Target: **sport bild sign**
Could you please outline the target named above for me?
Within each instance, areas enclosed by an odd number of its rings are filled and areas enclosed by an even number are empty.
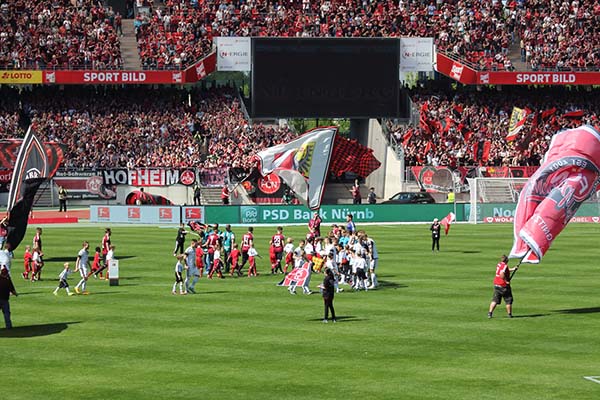
[[[433,71],[433,38],[425,38],[414,37],[410,38],[400,38],[400,72],[428,72]]]
[[[136,170],[122,169],[113,169],[109,170],[101,170],[103,180],[103,184],[109,186],[113,185],[146,186],[168,186],[178,184],[189,186],[193,185],[196,180],[196,174],[194,170],[190,169],[184,169],[180,170],[174,169],[140,169]]]

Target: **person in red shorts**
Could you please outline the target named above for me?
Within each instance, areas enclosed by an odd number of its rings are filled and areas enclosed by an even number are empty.
[[[285,242],[285,237],[282,232],[283,232],[283,227],[279,226],[276,234],[272,236],[270,243],[271,246],[270,253],[272,252],[274,256],[274,260],[271,256],[271,275],[279,272],[283,273],[281,262],[283,254],[283,250]]]
[[[24,259],[24,271],[22,275],[25,280],[29,280],[29,274],[32,273],[32,258],[33,256],[31,252],[31,248],[28,244],[25,248]]]
[[[102,267],[101,247],[96,247],[95,249],[95,253],[91,269],[90,275],[93,275],[95,279],[99,276],[102,281],[104,278],[102,272],[103,268]]]
[[[242,238],[241,251],[242,259],[240,267],[240,273],[243,268],[248,260],[249,254],[248,256],[248,251],[253,245],[253,227],[249,227],[248,232],[243,235]]]
[[[196,267],[198,268],[201,278],[203,276],[204,266],[204,251],[202,250],[202,246],[200,241],[198,241],[195,248],[196,263]]]
[[[241,269],[239,263],[239,258],[241,253],[238,247],[237,243],[233,243],[232,249],[229,255],[230,262],[231,266],[230,272],[230,276],[233,276],[234,272],[236,272],[238,276],[242,276]]]
[[[247,255],[248,253],[248,260],[249,266],[248,273],[248,277],[252,276],[256,276],[258,275],[256,266],[256,262],[255,257],[260,257],[260,256],[256,250],[252,245],[248,250]]]
[[[287,274],[288,268],[289,266],[292,270],[293,269],[294,263],[293,257],[294,249],[293,239],[288,237],[286,245],[284,247],[285,261],[284,274]]]

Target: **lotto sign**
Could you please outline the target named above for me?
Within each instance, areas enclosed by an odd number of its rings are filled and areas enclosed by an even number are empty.
[[[42,71],[33,71],[21,70],[19,71],[5,71],[0,74],[0,84],[38,84],[42,83]]]

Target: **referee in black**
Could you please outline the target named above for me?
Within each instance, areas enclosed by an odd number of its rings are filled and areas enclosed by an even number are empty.
[[[333,302],[335,290],[334,289],[335,279],[332,270],[328,267],[322,286],[322,294],[324,302],[324,316],[323,323],[328,323],[328,314],[330,310],[331,312],[332,322],[336,323],[335,309],[334,311]]]

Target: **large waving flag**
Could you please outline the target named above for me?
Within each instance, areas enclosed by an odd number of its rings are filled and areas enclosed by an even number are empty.
[[[508,133],[505,140],[510,141],[514,140],[519,132],[523,127],[527,119],[528,113],[528,109],[522,109],[513,106],[513,108],[509,124]]]
[[[589,125],[585,125],[578,128],[563,131],[554,135],[542,165],[529,180],[521,192],[514,219],[514,243],[510,254],[510,258],[522,258],[521,263],[539,263],[553,241],[565,227],[577,211],[582,202],[595,193],[600,177],[600,132]]]
[[[455,222],[456,218],[455,214],[452,212],[450,212],[447,216],[442,219],[440,223],[443,227],[444,226],[445,231],[445,235],[448,235],[449,230],[452,223]]]
[[[16,159],[11,182],[7,208],[9,213],[8,226],[8,232],[6,243],[7,249],[13,251],[21,242],[26,232],[28,217],[34,202],[36,193],[39,188],[49,177],[50,169],[45,147],[35,134],[33,130],[29,128],[22,143]]]
[[[327,175],[335,138],[337,131],[337,127],[316,128],[288,143],[281,144],[265,149],[256,155],[259,165],[259,172],[264,176],[273,173],[280,177],[294,192],[297,198],[311,209],[319,209]]]

